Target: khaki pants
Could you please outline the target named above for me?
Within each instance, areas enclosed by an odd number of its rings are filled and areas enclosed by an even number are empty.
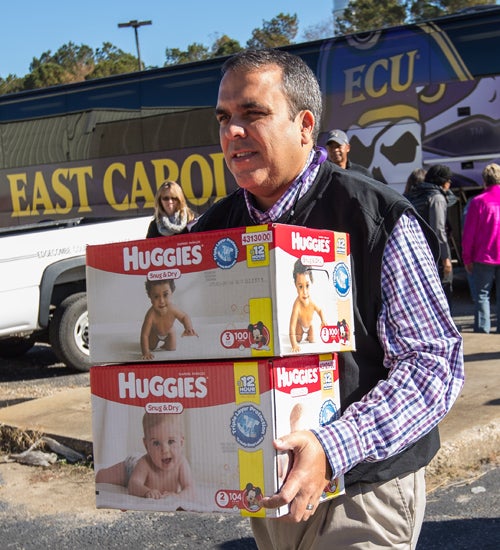
[[[251,518],[251,525],[259,550],[325,550],[370,549],[415,550],[423,521],[425,508],[425,469],[385,482],[370,484],[355,484],[346,488],[346,494],[324,503],[320,504],[314,515],[306,522],[294,523],[273,519]]]

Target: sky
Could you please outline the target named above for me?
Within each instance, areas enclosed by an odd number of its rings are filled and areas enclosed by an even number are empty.
[[[248,2],[233,0],[179,0],[175,1],[159,0],[86,0],[78,2],[63,0],[11,0],[2,3],[2,31],[0,35],[0,77],[5,78],[10,74],[22,77],[29,73],[29,67],[34,57],[38,58],[49,50],[54,54],[62,45],[72,42],[78,45],[85,44],[94,50],[102,46],[103,42],[109,42],[126,52],[137,55],[134,28],[118,28],[118,23],[152,20],[152,24],[138,28],[141,60],[147,66],[164,66],[166,48],[177,48],[185,51],[188,45],[195,42],[210,47],[218,36],[226,35],[237,40],[244,46],[255,28],[261,28],[264,21],[268,21],[280,13],[298,15],[299,31],[295,41],[303,41],[303,32],[309,28],[333,19],[332,13],[335,0],[316,0],[313,9],[311,3],[303,0],[252,0]]]

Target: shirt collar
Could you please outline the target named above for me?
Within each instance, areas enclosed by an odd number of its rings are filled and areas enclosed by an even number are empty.
[[[248,211],[253,221],[257,223],[271,223],[277,220],[286,212],[294,208],[297,202],[311,187],[319,170],[319,166],[327,157],[326,150],[321,147],[316,147],[310,152],[305,166],[285,192],[271,208],[263,212],[255,206],[253,196],[247,189],[243,190]]]

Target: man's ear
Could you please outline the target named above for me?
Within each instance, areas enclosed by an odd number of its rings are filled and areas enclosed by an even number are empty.
[[[301,123],[302,127],[301,134],[302,132],[302,142],[304,145],[310,143],[313,139],[313,135],[315,123],[315,119],[313,114],[310,110],[305,110],[300,113],[302,117]]]

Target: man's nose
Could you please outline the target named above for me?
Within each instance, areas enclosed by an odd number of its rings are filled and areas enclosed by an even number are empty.
[[[231,139],[245,137],[246,135],[246,130],[244,124],[236,119],[229,122],[224,129],[228,138]]]

